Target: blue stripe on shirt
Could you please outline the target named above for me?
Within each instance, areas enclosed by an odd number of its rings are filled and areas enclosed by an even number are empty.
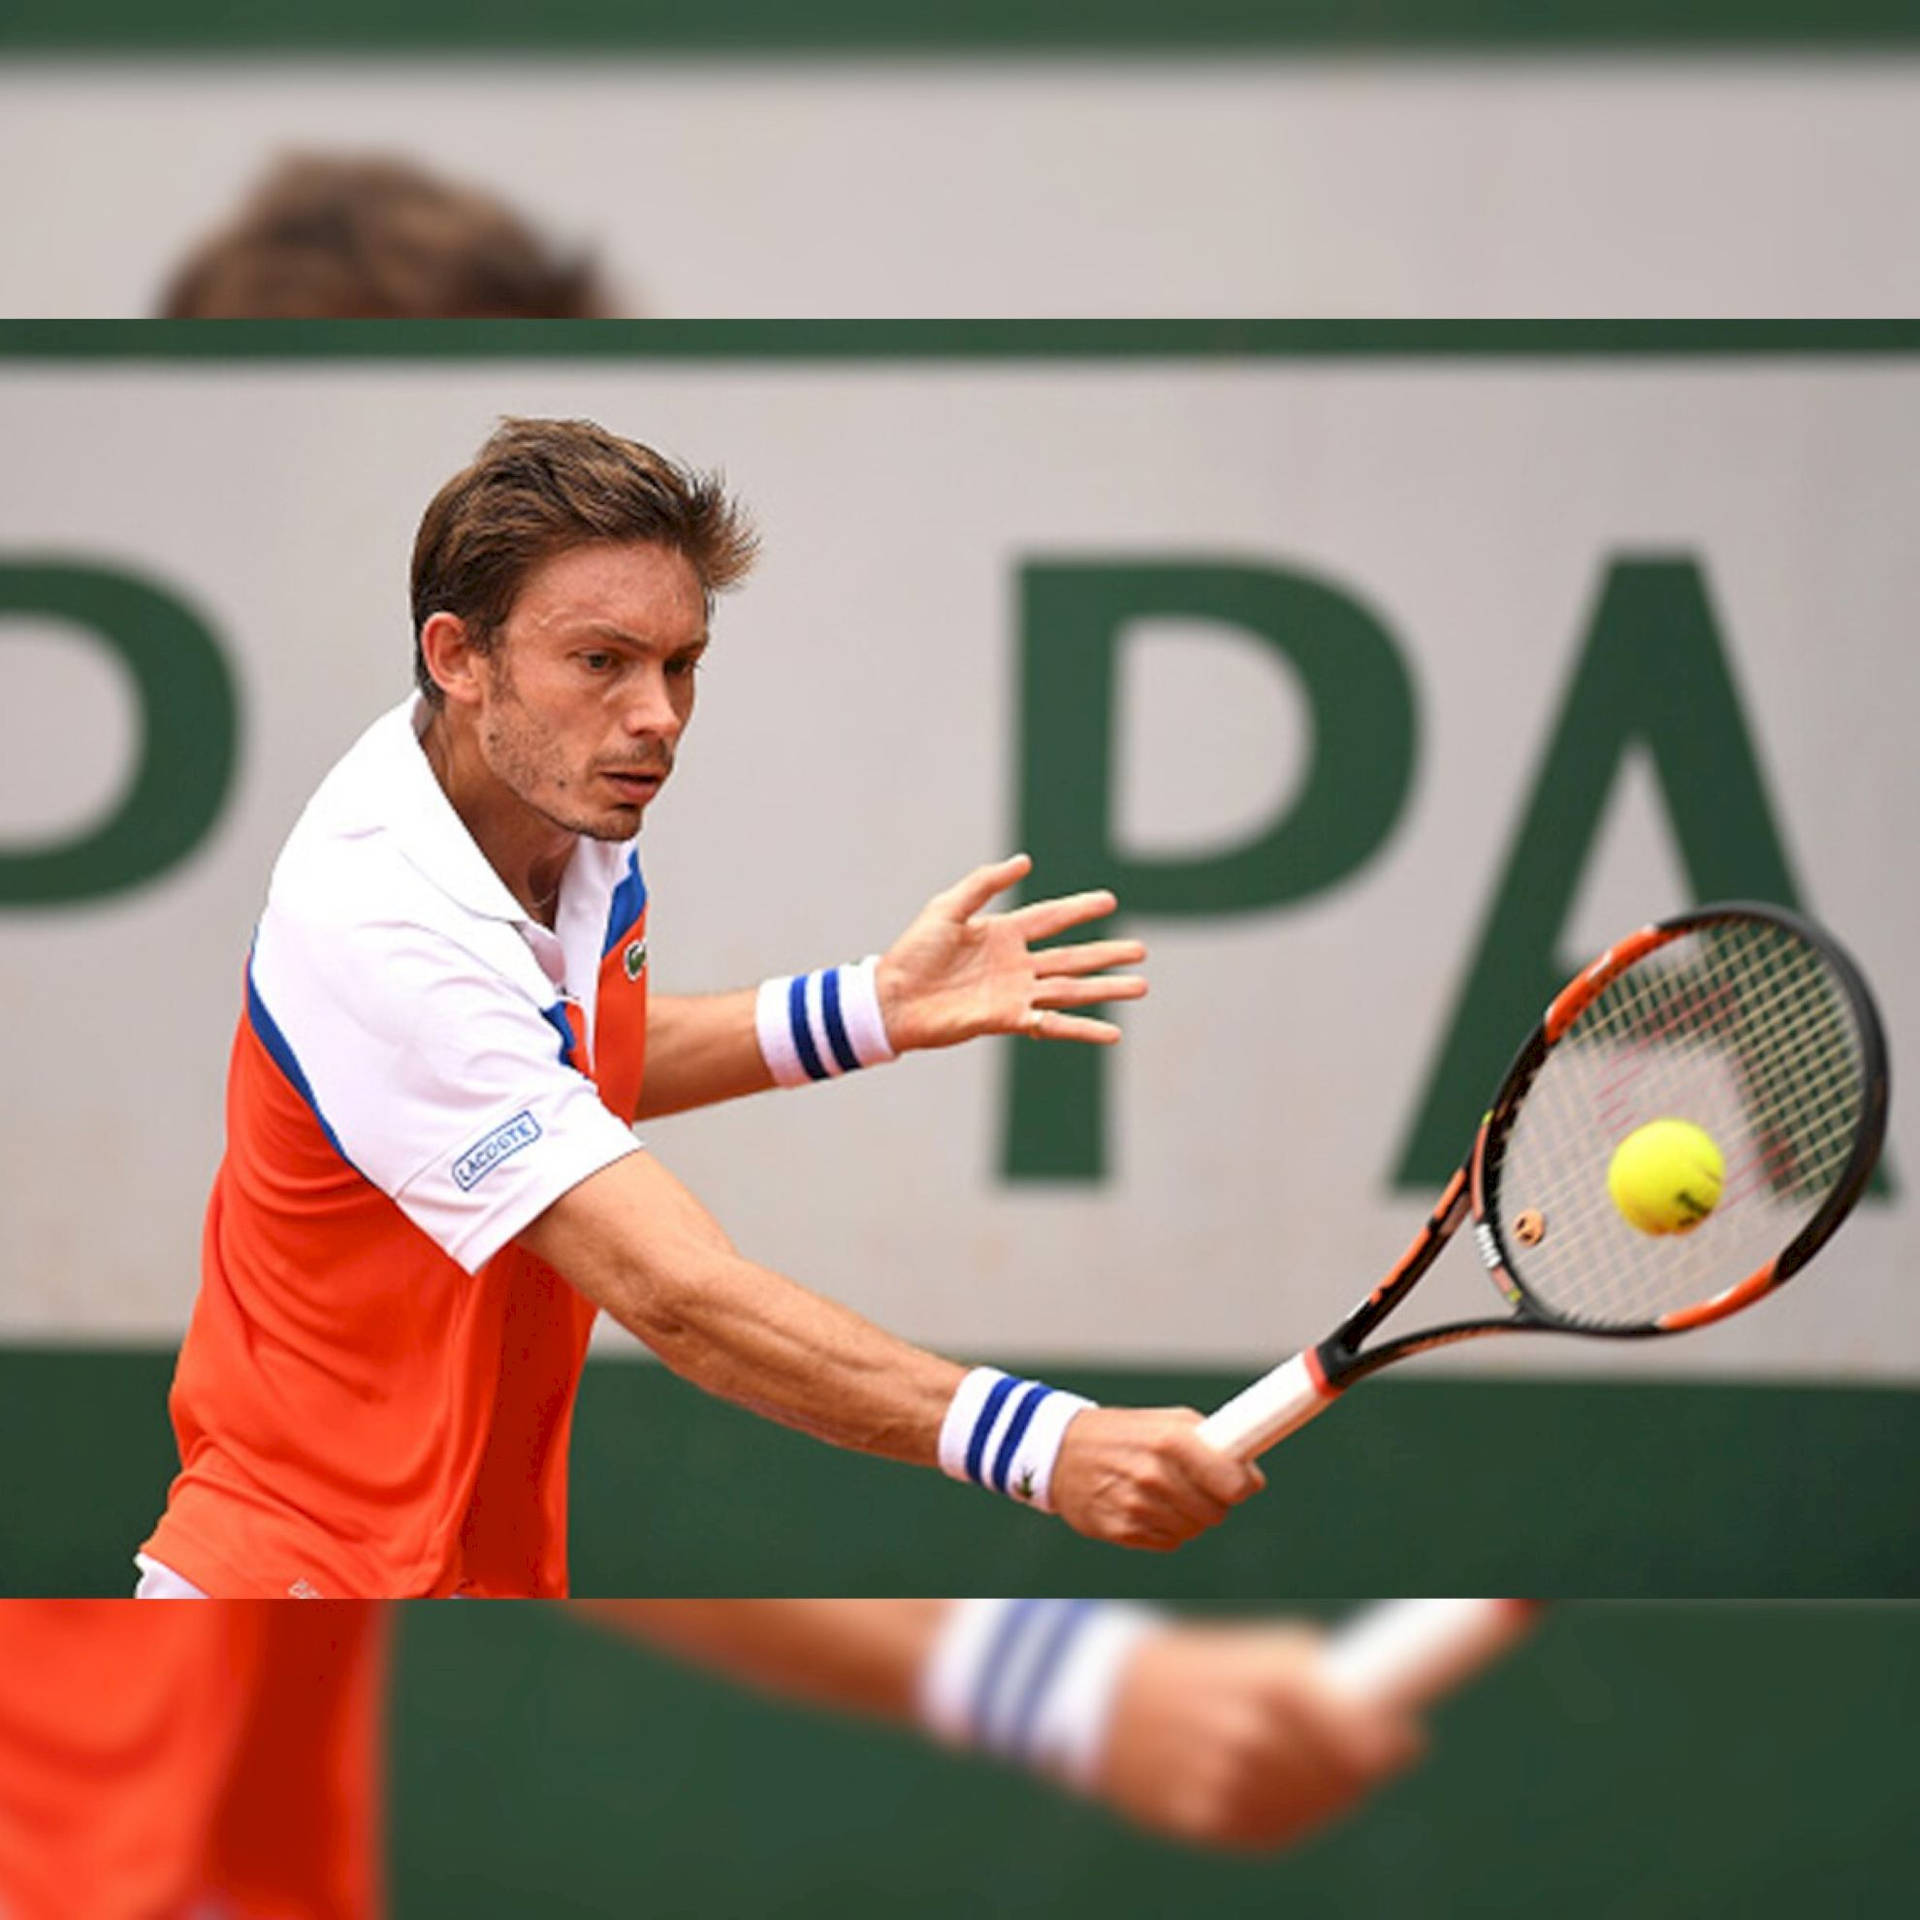
[[[577,1071],[583,1071],[576,1055],[576,1036],[566,1016],[565,1003],[561,1002],[542,1010],[542,1016],[558,1033],[561,1042],[559,1056],[561,1062]]]
[[[610,954],[618,943],[636,924],[647,905],[647,890],[639,868],[636,852],[629,850],[627,873],[612,893],[602,956]]]
[[[246,974],[247,1005],[250,1023],[270,1056],[301,1099],[308,1105],[328,1142],[345,1163],[359,1173],[318,1103],[309,1081],[285,1035],[273,1018],[258,991],[250,954]]]

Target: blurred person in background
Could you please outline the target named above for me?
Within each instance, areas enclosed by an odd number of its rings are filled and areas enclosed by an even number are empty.
[[[386,1910],[386,1714],[395,1614],[385,1603],[238,1602],[191,1606],[15,1601],[0,1608],[0,1913],[12,1920],[370,1920]],[[1244,1850],[1282,1847],[1338,1817],[1416,1756],[1421,1739],[1405,1716],[1337,1694],[1319,1672],[1319,1635],[1294,1623],[1185,1624],[1142,1609],[1088,1600],[803,1600],[582,1602],[572,1611],[776,1695],[904,1726],[1026,1766],[1054,1785],[1093,1796],[1138,1827],[1202,1846]]]
[[[518,212],[484,190],[444,180],[410,159],[301,153],[278,160],[228,222],[197,244],[173,274],[162,295],[159,317],[171,319],[592,319],[610,315],[614,307],[598,266],[586,253],[565,249]]]

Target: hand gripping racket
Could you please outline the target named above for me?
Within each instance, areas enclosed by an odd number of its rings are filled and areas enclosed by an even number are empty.
[[[1468,1156],[1399,1263],[1332,1335],[1270,1371],[1203,1421],[1200,1437],[1233,1456],[1250,1459],[1305,1424],[1358,1378],[1434,1347],[1497,1333],[1550,1331],[1613,1338],[1646,1338],[1704,1325],[1754,1303],[1805,1265],[1841,1224],[1864,1188],[1884,1138],[1888,1092],[1887,1050],[1871,995],[1859,971],[1825,932],[1771,905],[1712,904],[1642,929],[1613,946],[1558,994],[1509,1067]],[[1681,1119],[1709,1134],[1723,1160],[1718,1202],[1687,1231],[1642,1232],[1614,1204],[1607,1179],[1614,1154],[1626,1138],[1657,1119]],[[1361,1349],[1362,1343],[1408,1295],[1471,1213],[1479,1256],[1512,1310],[1506,1316],[1442,1324]]]

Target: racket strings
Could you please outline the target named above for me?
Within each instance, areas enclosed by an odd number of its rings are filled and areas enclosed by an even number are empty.
[[[1774,1258],[1819,1211],[1848,1166],[1867,1102],[1865,1054],[1850,1001],[1817,948],[1786,927],[1762,920],[1735,920],[1696,929],[1644,956],[1598,994],[1544,1060],[1509,1129],[1492,1193],[1515,1276],[1543,1307],[1565,1319],[1611,1328],[1639,1327],[1722,1292]],[[1640,1126],[1661,1117],[1686,1120],[1712,1136],[1725,1165],[1718,1205],[1687,1233],[1651,1235],[1628,1224],[1608,1195],[1607,1170],[1618,1143]],[[1540,1216],[1537,1245],[1516,1244],[1513,1222],[1523,1210]]]

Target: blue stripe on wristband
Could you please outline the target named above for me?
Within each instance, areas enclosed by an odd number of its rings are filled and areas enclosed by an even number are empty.
[[[822,1011],[829,1045],[842,1072],[858,1071],[860,1063],[852,1045],[843,1021],[840,1002],[840,969],[831,967],[822,973]]]
[[[1051,1511],[1052,1475],[1069,1425],[1094,1402],[1035,1380],[1017,1378],[989,1365],[970,1368],[954,1392],[941,1423],[936,1450],[940,1469],[952,1478],[973,1483],[1044,1511]]]
[[[1029,1763],[1037,1758],[1033,1741],[1034,1723],[1068,1648],[1090,1617],[1093,1603],[1084,1599],[1065,1602],[1051,1621],[1044,1644],[1035,1659],[1006,1744],[1008,1751]]]
[[[999,1750],[1002,1742],[997,1738],[993,1709],[1016,1644],[1021,1640],[1027,1620],[1044,1602],[1029,1598],[1016,1601],[1002,1617],[981,1667],[979,1681],[970,1704],[969,1715],[974,1739],[991,1750]]]
[[[792,979],[788,994],[788,1012],[792,1039],[802,1066],[809,1078],[818,1081],[830,1076],[824,1065],[814,1044],[806,1009],[807,975],[797,975]]]
[[[879,1001],[877,957],[858,963],[763,980],[755,995],[754,1022],[761,1053],[776,1085],[787,1087],[815,1084],[896,1059]]]
[[[1014,1412],[994,1459],[989,1482],[994,1490],[1003,1494],[1007,1492],[1008,1477],[1018,1446],[1041,1403],[1048,1397],[1051,1390],[1040,1383],[1022,1382],[1029,1389]]]
[[[968,1447],[965,1464],[966,1476],[977,1484],[984,1484],[981,1468],[987,1441],[1002,1406],[1015,1387],[1026,1384],[1008,1375],[995,1382],[976,1421]]]
[[[1142,1608],[1100,1601],[994,1598],[955,1601],[947,1611],[919,1677],[917,1692],[921,1719],[945,1741],[1008,1758],[1081,1790],[1095,1791],[1108,1746],[1111,1713],[1138,1643],[1163,1625],[1158,1616]]]

